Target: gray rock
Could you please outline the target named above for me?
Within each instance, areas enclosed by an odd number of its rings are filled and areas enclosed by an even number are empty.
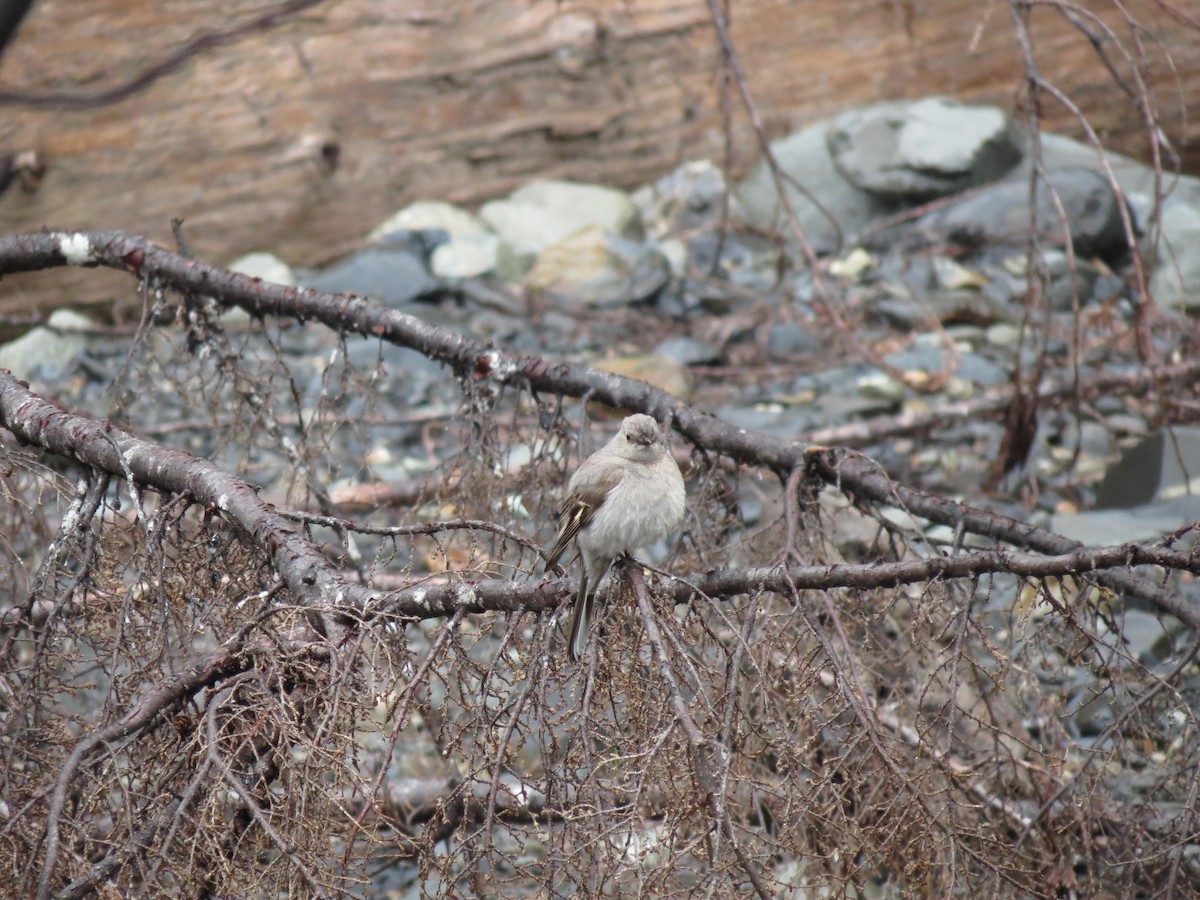
[[[431,391],[443,374],[442,364],[430,359],[418,351],[376,339],[347,340],[347,360],[361,371],[374,371],[382,393],[394,402],[410,407],[426,403]]]
[[[1142,416],[1125,411],[1124,405],[1125,400],[1119,396],[1098,397],[1095,407],[1105,416],[1104,423],[1106,430],[1117,436],[1131,436],[1144,437],[1148,433],[1146,420]]]
[[[1096,508],[1131,508],[1155,501],[1167,500],[1189,494],[1200,495],[1200,427],[1175,427],[1169,431],[1163,430],[1154,432],[1126,451],[1118,461],[1112,465],[1097,489]]]
[[[941,242],[966,237],[993,243],[1024,245],[1030,226],[1029,187],[1027,181],[1008,179],[979,191],[917,220],[912,227],[930,239]],[[1123,199],[1114,193],[1104,176],[1086,169],[1069,169],[1051,172],[1048,177],[1065,210],[1071,240],[1077,255],[1117,259],[1123,255],[1126,247],[1120,209]],[[1044,182],[1039,182],[1037,194],[1037,222],[1046,243],[1064,245],[1062,227],[1050,191]]]
[[[917,347],[887,355],[883,361],[899,370],[906,372],[921,372],[935,374],[946,371],[953,361],[941,347]],[[974,353],[967,352],[959,354],[958,365],[954,372],[955,377],[983,386],[994,386],[1009,383],[1009,374],[999,365]]]
[[[1118,701],[1108,692],[1098,689],[1091,675],[1073,680],[1082,682],[1080,688],[1074,692],[1068,701],[1063,724],[1069,734],[1083,746],[1090,747],[1094,739],[1113,723],[1118,713]],[[1122,699],[1127,700],[1128,691],[1122,691]]]
[[[750,407],[741,404],[719,408],[715,411],[717,416],[732,427],[755,431],[774,437],[790,440],[814,427],[816,423],[811,408],[778,404],[768,404]]]
[[[1200,256],[1189,250],[1200,244],[1200,178],[1166,172],[1158,182],[1152,168],[1119,154],[1107,152],[1102,156],[1108,164],[1132,211],[1135,229],[1142,235],[1138,249],[1152,265],[1149,289],[1161,308],[1190,311],[1200,308]],[[1101,155],[1095,148],[1060,135],[1042,134],[1041,139],[1047,168],[1085,167],[1102,174]],[[1093,286],[1096,301],[1102,301],[1121,294],[1124,286],[1103,275]],[[1154,198],[1157,190],[1163,194],[1157,222]],[[1019,170],[1027,169],[1024,162]]]
[[[700,341],[690,337],[675,337],[662,342],[652,351],[656,355],[665,357],[685,366],[709,364],[719,362],[722,357],[720,349],[711,343]]]
[[[672,274],[677,278],[685,278],[688,274],[688,252],[686,244],[680,239],[672,237],[655,243],[656,250],[667,260]]]
[[[439,283],[429,272],[421,259],[409,252],[400,249],[370,247],[328,269],[300,278],[303,286],[325,291],[350,293],[375,298],[393,307],[436,289]]]
[[[937,287],[943,290],[979,290],[988,280],[986,276],[967,267],[950,258],[936,254],[930,260]]]
[[[421,230],[394,231],[384,235],[374,242],[374,247],[395,252],[407,253],[426,263],[436,248],[446,243],[450,238],[445,230],[437,229]]]
[[[770,326],[767,336],[767,353],[777,359],[785,359],[800,354],[811,353],[823,347],[823,343],[816,335],[799,323],[790,321],[775,322]]]
[[[889,292],[869,299],[867,304],[874,312],[901,328],[913,329],[926,325],[933,319],[944,324],[968,324],[986,326],[996,322],[1015,321],[1020,319],[1020,309],[1010,304],[1007,299],[999,300],[988,291],[934,289],[920,296]]]
[[[945,328],[946,336],[962,351],[987,346],[987,328],[979,325],[965,324],[955,324]],[[944,340],[936,333],[929,333],[916,336],[916,342],[926,341],[935,346],[941,346]]]
[[[1155,502],[1127,509],[1105,509],[1053,515],[1049,526],[1051,530],[1089,546],[1104,546],[1154,540],[1200,518],[1200,497],[1190,496]],[[1194,542],[1186,539],[1177,543],[1175,547],[1186,549]]]
[[[869,299],[866,305],[874,315],[898,329],[912,330],[928,324],[933,316],[928,305],[915,300],[910,296],[899,296],[882,293]]]
[[[811,411],[816,419],[816,427],[840,425],[858,418],[868,418],[874,415],[893,413],[898,410],[905,391],[904,386],[879,374],[874,377],[881,387],[867,389],[859,393],[845,393],[860,386],[853,381],[846,384],[837,384],[815,398],[811,406]],[[882,447],[872,450],[874,459],[885,467],[890,467],[889,460],[882,456]]]
[[[986,341],[989,346],[1006,347],[1016,346],[1021,337],[1021,330],[1019,326],[1004,322],[989,326],[986,331]]]
[[[1048,292],[1048,301],[1052,311],[1069,312],[1090,302],[1094,297],[1094,286],[1099,275],[1098,270],[1084,260],[1077,258],[1074,275],[1069,270],[1053,274]],[[1065,252],[1062,258],[1066,259]]]
[[[1070,168],[1086,168],[1103,175],[1105,162],[1112,171],[1119,188],[1126,197],[1135,216],[1134,224],[1138,231],[1144,233],[1150,229],[1156,190],[1162,190],[1164,203],[1182,203],[1200,209],[1200,178],[1165,172],[1157,186],[1155,174],[1152,168],[1115,152],[1106,151],[1102,154],[1093,147],[1061,135],[1043,133],[1040,137],[1044,162],[1048,171]],[[1027,180],[1033,161],[1027,157],[1014,172],[1012,178]]]
[[[960,358],[960,362],[956,374],[958,378],[964,379],[976,385],[987,387],[996,387],[1010,383],[1011,379],[1010,375],[1004,367],[983,356],[973,353],[965,353]]]
[[[1120,300],[1124,301],[1129,292],[1129,286],[1124,279],[1114,274],[1097,272],[1092,280],[1091,291],[1089,302],[1099,304]]]
[[[878,268],[878,276],[884,283],[901,289],[898,293],[909,293],[922,296],[936,285],[937,279],[931,258],[926,254],[913,255],[894,248],[880,256]]]
[[[688,240],[688,255],[695,270],[706,273],[714,270],[714,260],[716,253],[720,250],[720,258],[716,261],[715,274],[722,276],[730,282],[751,291],[769,291],[778,279],[779,252],[771,241],[752,235],[726,235],[723,241],[716,231],[704,231]]]
[[[1086,168],[1099,171],[1103,168],[1102,160],[1106,160],[1115,171],[1145,167],[1130,158],[1111,152],[1106,152],[1103,157],[1093,146],[1062,135],[1044,132],[1039,135],[1043,164],[1048,171],[1065,168]],[[1028,177],[1034,166],[1031,146],[1030,155],[1025,158],[1013,173],[1014,177]]]
[[[887,374],[880,372],[872,372],[860,376],[856,379],[855,388],[862,399],[873,402],[878,401],[888,407],[900,403],[905,397],[905,386]]]
[[[1142,243],[1154,264],[1149,285],[1151,294],[1160,307],[1188,312],[1200,310],[1200,243],[1200,206],[1193,206],[1180,202],[1170,202],[1163,207],[1160,226]]]
[[[846,112],[836,119],[827,136],[834,163],[847,179],[862,190],[890,199],[923,200],[940,197],[1001,178],[1022,158],[1022,134],[1012,118],[996,107],[967,106],[945,98],[929,98],[920,100],[887,103]]]
[[[1084,421],[1078,424],[1078,444],[1081,454],[1094,459],[1110,459],[1114,449],[1114,438],[1113,431],[1107,423]]]
[[[652,184],[644,186],[633,193],[630,198],[638,206],[649,235],[660,238],[670,234],[695,229],[719,220],[724,195],[727,188],[723,173],[708,160],[696,160],[684,164]],[[731,197],[731,218],[740,215],[735,199]]]
[[[624,192],[604,187],[560,181],[536,181],[523,186],[506,199],[488,202],[480,209],[480,218],[512,248],[518,264],[527,268],[541,252],[583,229],[594,226],[630,240],[639,241],[644,238],[644,228],[638,209]]]
[[[517,267],[513,261],[511,252],[499,237],[489,232],[457,238],[453,238],[435,248],[430,259],[430,268],[437,277],[449,279],[460,279],[475,278],[494,273],[503,279],[516,275]]]
[[[799,226],[809,242],[819,253],[837,250],[848,238],[874,219],[891,211],[893,207],[877,197],[860,189],[841,174],[828,151],[827,138],[830,120],[823,120],[770,145],[783,174],[785,192],[795,212]],[[767,161],[762,158],[736,186],[735,193],[748,222],[757,227],[782,234],[791,242],[793,237]],[[803,193],[794,185],[800,185],[808,194]]]
[[[1171,655],[1172,647],[1171,635],[1178,631],[1179,622],[1172,617],[1167,622],[1159,615],[1151,612],[1132,608],[1125,608],[1122,612],[1121,633],[1128,651],[1145,664],[1153,666],[1164,660]]]
[[[37,327],[0,348],[0,368],[8,369],[19,379],[48,383],[60,380],[69,374],[75,362],[86,348],[88,339],[84,333],[92,328],[93,322],[83,315],[67,309],[53,311],[45,325]]]
[[[368,238],[373,242],[394,245],[394,237],[412,234],[440,233],[445,237],[433,247],[429,262],[430,268],[437,277],[452,279],[466,279],[494,273],[502,277],[510,277],[516,274],[514,266],[510,264],[511,252],[499,237],[491,232],[479,217],[456,205],[440,201],[419,201],[402,209],[373,230]]]

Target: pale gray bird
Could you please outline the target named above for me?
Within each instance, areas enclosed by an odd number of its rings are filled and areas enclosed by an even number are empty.
[[[559,513],[560,531],[548,555],[545,569],[553,567],[574,538],[582,565],[580,583],[570,631],[569,653],[573,661],[581,657],[593,617],[596,588],[614,561],[667,535],[681,522],[685,509],[685,486],[679,467],[666,447],[656,421],[648,415],[638,414],[627,417],[612,440],[584,461],[571,478]]]

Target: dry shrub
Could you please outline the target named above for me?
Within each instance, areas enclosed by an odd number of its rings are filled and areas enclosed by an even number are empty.
[[[762,591],[646,607],[630,572],[613,581],[605,614],[580,665],[566,661],[557,613],[457,614],[447,618],[344,617],[337,632],[283,589],[261,549],[216,512],[90,471],[58,472],[52,460],[3,443],[0,551],[5,557],[0,846],[12,897],[33,893],[48,853],[48,833],[59,834],[49,892],[238,896],[367,894],[420,881],[429,896],[545,894],[687,896],[771,895],[1180,896],[1200,883],[1192,852],[1197,772],[1195,722],[1179,676],[1191,673],[1195,642],[1155,669],[1123,650],[1117,599],[1091,584],[1047,585],[1004,576],[876,590]],[[208,426],[190,431],[213,458],[267,482],[263,490],[281,502],[337,508],[325,486],[344,474],[368,481],[372,451],[393,440],[380,371],[354,367],[336,343],[314,400],[303,399],[297,362],[270,328],[252,326],[209,369],[195,342],[172,346],[168,329],[142,345],[123,372],[131,418],[162,407],[151,386],[165,382],[192,398]],[[550,536],[553,504],[576,455],[577,412],[465,381],[456,415],[424,421],[407,447],[439,456],[413,503],[364,517],[388,526],[451,518],[491,520],[538,542]],[[915,532],[796,479],[786,487],[716,457],[694,454],[686,528],[664,565],[677,575],[722,567],[908,558],[937,551]],[[472,529],[384,537],[313,528],[333,558],[381,584],[480,578],[542,579],[536,556],[512,539]],[[1109,707],[1098,736],[1072,733],[1079,706]],[[747,524],[738,498],[754,495],[763,512]],[[355,421],[337,413],[353,395]]]

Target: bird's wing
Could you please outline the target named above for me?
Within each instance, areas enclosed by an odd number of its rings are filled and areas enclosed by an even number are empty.
[[[556,539],[548,554],[545,569],[548,570],[556,564],[570,543],[589,522],[621,478],[620,470],[613,468],[607,477],[576,486],[570,493],[559,512],[560,529]]]

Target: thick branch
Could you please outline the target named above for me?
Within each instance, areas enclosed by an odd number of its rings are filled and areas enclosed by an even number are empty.
[[[1189,604],[1177,594],[1157,588],[1148,581],[1119,570],[1138,565],[1153,565],[1200,574],[1200,555],[1149,544],[1130,544],[1091,549],[1077,547],[1062,554],[1046,555],[998,549],[893,562],[754,568],[713,572],[670,581],[661,587],[677,605],[688,602],[697,592],[717,600],[762,590],[790,594],[795,590],[884,589],[937,580],[975,579],[985,575],[1002,573],[1037,579],[1068,576],[1127,581],[1129,591],[1145,597],[1192,628],[1200,629],[1200,608]],[[565,594],[562,583],[537,583],[515,584],[499,579],[468,584],[427,585],[400,591],[387,598],[378,609],[364,611],[368,616],[380,614],[411,616],[418,609],[428,609],[428,615],[447,615],[459,609],[469,613],[504,610],[542,610],[556,605]]]
[[[1077,542],[1027,523],[929,494],[895,483],[870,459],[857,454],[820,449],[809,454],[810,472],[827,483],[845,486],[857,498],[879,504],[900,507],[912,514],[969,533],[1024,547],[1065,559],[1090,559],[1093,552],[1108,560],[1118,559],[1126,549],[1134,552],[1126,565],[1152,564],[1192,571],[1199,561],[1194,553],[1185,553],[1154,545],[1131,545],[1088,552]],[[1200,627],[1200,609],[1187,602],[1182,596],[1129,572],[1114,571],[1096,575],[1096,580],[1118,592],[1126,592],[1141,597],[1194,628]],[[1045,577],[1033,570],[999,568],[995,571],[1012,571],[1037,577]],[[1093,570],[1120,568],[1119,564],[1111,562],[1093,564]],[[995,551],[1008,558],[1035,559],[1026,555]],[[1069,574],[1089,574],[1084,568]]]
[[[941,404],[925,411],[875,417],[866,421],[846,423],[819,429],[802,435],[803,439],[815,444],[861,447],[901,435],[927,433],[983,418],[1001,419],[1013,402],[1014,388],[1010,383],[971,400]],[[1067,399],[1088,400],[1119,392],[1123,396],[1136,396],[1169,388],[1192,388],[1200,377],[1200,360],[1190,360],[1154,369],[1100,373],[1088,378],[1048,381],[1035,388],[1039,404]]]
[[[134,437],[106,422],[72,414],[59,405],[33,394],[25,383],[0,372],[0,423],[23,441],[121,478],[131,478],[162,493],[184,495],[207,507],[220,510],[261,548],[296,599],[322,609],[346,602],[368,602],[375,594],[350,581],[328,562],[317,546],[294,524],[277,513],[272,505],[260,499],[253,487],[202,458]]]
[[[803,446],[731,427],[666,392],[639,381],[566,363],[553,363],[541,357],[516,357],[361,297],[283,286],[238,275],[216,266],[183,257],[140,238],[119,232],[29,234],[0,239],[0,273],[34,271],[70,265],[101,266],[123,270],[184,293],[210,294],[223,306],[237,306],[256,316],[270,315],[303,321],[317,320],[340,333],[352,333],[378,338],[417,350],[428,357],[451,365],[460,375],[506,383],[523,383],[535,391],[575,397],[586,396],[615,408],[643,411],[663,421],[673,421],[674,427],[694,444],[745,463],[768,467],[783,476],[803,461]],[[445,296],[453,296],[453,289],[446,287]]]
[[[0,91],[0,105],[13,105],[66,110],[87,109],[117,103],[145,89],[157,81],[176,72],[194,57],[208,50],[233,43],[247,36],[271,29],[324,0],[288,0],[279,6],[250,21],[227,30],[205,32],[187,42],[124,83],[90,92],[74,91],[39,92],[15,90]],[[7,41],[33,0],[0,4],[0,40]]]

